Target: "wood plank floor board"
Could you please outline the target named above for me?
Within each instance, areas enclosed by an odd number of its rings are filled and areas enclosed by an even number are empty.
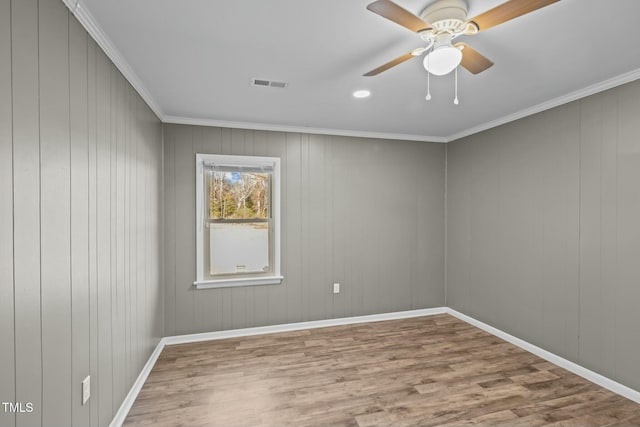
[[[332,327],[167,346],[160,356],[125,421],[126,426],[334,426],[372,427],[377,426],[607,426],[611,425],[640,426],[640,405],[630,401],[449,315],[424,317]]]

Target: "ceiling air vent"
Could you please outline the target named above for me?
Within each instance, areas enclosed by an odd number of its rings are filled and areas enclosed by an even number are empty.
[[[285,88],[288,84],[286,82],[272,81],[264,79],[253,78],[251,81],[251,85],[253,86],[268,87]]]

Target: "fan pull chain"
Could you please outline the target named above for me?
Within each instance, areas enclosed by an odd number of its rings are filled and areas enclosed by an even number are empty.
[[[458,93],[458,68],[460,67],[456,67],[455,70],[455,85],[454,83],[455,89],[455,93],[454,104],[457,105],[459,104]]]
[[[427,94],[425,98],[429,102],[432,98],[430,91],[430,74],[431,74],[428,70],[427,73]],[[428,66],[430,61],[429,56],[427,56],[427,60]]]

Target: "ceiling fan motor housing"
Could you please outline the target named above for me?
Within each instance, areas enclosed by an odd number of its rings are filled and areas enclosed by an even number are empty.
[[[455,34],[464,32],[467,26],[466,22],[468,10],[466,0],[438,0],[425,8],[422,12],[420,16],[424,21],[430,23],[434,29],[426,32],[433,35],[443,33]]]

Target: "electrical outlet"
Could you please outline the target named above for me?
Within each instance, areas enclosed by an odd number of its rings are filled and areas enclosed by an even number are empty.
[[[333,293],[335,294],[340,293],[340,283],[334,283],[333,286]]]
[[[82,403],[83,405],[89,400],[90,396],[91,387],[90,386],[90,376],[87,376],[82,382]]]

